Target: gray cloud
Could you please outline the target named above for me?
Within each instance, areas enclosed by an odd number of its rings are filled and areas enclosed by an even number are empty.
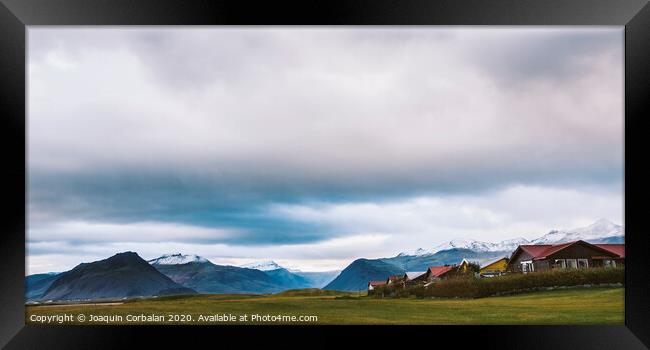
[[[623,31],[619,28],[610,27],[588,28],[549,28],[529,27],[514,31],[507,31],[496,29],[486,30],[480,35],[468,35],[463,37],[472,44],[467,45],[468,62],[476,65],[493,79],[501,83],[500,87],[505,88],[513,85],[518,87],[532,81],[552,81],[556,83],[569,83],[573,79],[578,79],[593,72],[594,66],[600,60],[606,59],[612,62],[622,62],[623,52]]]
[[[271,214],[264,209],[279,203],[298,206],[320,201],[340,206],[350,202],[391,202],[419,196],[485,195],[518,185],[621,191],[623,162],[622,28],[365,28],[306,29],[270,28],[34,28],[29,29],[28,153],[30,226],[48,229],[61,222],[75,221],[123,224],[146,222],[173,222],[201,229],[213,228],[237,234],[193,237],[196,241],[243,245],[318,242],[351,234],[328,222],[305,222]]]
[[[343,193],[389,194],[393,191],[468,191],[516,182],[608,182],[621,180],[622,155],[622,61],[611,67],[607,53],[620,49],[620,30],[588,29],[437,29],[351,30],[225,29],[58,29],[38,28],[30,30],[29,165],[34,178],[54,177],[48,188],[66,191],[81,183],[85,192],[93,192],[89,186],[131,188],[127,193],[151,192],[158,188],[174,193],[175,182],[214,191],[215,196],[229,196],[228,189],[250,196],[286,193],[321,195]],[[584,64],[561,86],[543,84],[543,80],[564,79],[576,61]],[[507,89],[498,79],[531,81],[527,89]],[[41,179],[30,184],[36,189]]]

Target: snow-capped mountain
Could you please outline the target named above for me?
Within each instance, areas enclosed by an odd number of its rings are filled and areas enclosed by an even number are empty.
[[[273,261],[258,261],[260,262],[255,262],[243,265],[240,266],[240,267],[259,270],[262,271],[270,271],[284,268]]]
[[[505,250],[510,251],[516,249],[519,245],[530,244],[530,241],[522,237],[517,237],[519,238],[516,238],[504,240],[498,243],[494,246],[492,251],[503,251]]]
[[[605,219],[600,219],[589,226],[567,230],[553,230],[546,234],[536,239],[530,241],[522,237],[506,240],[496,243],[480,241],[472,239],[454,239],[450,241],[439,245],[429,250],[420,248],[412,252],[402,252],[397,255],[398,257],[409,256],[421,256],[432,255],[438,252],[453,249],[467,249],[476,252],[489,252],[514,251],[519,245],[528,244],[548,244],[573,241],[578,240],[582,240],[594,243],[621,243],[624,239],[624,230],[622,226],[613,223]]]
[[[530,243],[524,238],[516,238],[502,241],[497,243],[487,242],[470,239],[455,239],[449,242],[434,247],[433,252],[442,251],[452,249],[467,249],[478,252],[490,252],[514,250],[518,245]]]
[[[624,230],[622,226],[613,223],[605,219],[600,219],[589,226],[568,230],[553,230],[543,236],[532,241],[535,244],[544,244],[581,240],[593,242],[609,242],[618,238],[621,242],[624,237]]]
[[[506,240],[496,243],[487,242],[470,239],[454,239],[448,242],[439,245],[429,250],[419,248],[412,252],[402,252],[397,256],[419,256],[432,255],[438,252],[453,249],[466,249],[478,252],[489,252],[510,251],[515,249],[518,245],[531,243],[524,238],[515,238]]]
[[[174,254],[166,254],[159,257],[155,259],[148,260],[149,263],[155,265],[177,265],[184,264],[192,262],[208,262],[208,260],[202,257],[195,255],[184,255],[180,253]]]
[[[433,254],[435,252],[429,251],[431,250],[426,250],[422,248],[419,248],[412,252],[402,252],[397,255],[398,256],[421,256]]]

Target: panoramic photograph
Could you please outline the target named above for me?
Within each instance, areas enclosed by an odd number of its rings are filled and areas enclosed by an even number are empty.
[[[27,188],[25,286],[25,322],[29,325],[321,325],[412,324],[445,325],[502,324],[507,325],[624,324],[625,258],[624,193],[624,27],[438,27],[434,26],[382,27],[176,27],[30,26],[27,31]]]

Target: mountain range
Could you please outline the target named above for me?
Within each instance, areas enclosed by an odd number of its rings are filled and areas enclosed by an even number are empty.
[[[208,261],[191,261],[183,263],[158,263],[155,258],[151,264],[157,270],[177,283],[189,288],[193,289],[200,293],[223,294],[232,294],[241,293],[245,294],[264,293],[274,293],[283,290],[283,285],[267,274],[259,270],[230,266],[216,265]]]
[[[185,255],[179,253],[175,254],[165,254],[155,259],[149,260],[148,262],[153,265],[173,265],[189,263],[191,262],[196,263],[201,263],[208,262],[208,260],[202,257],[195,255]]]
[[[25,280],[27,301],[39,302],[46,301],[66,301],[116,299],[182,294],[205,293],[248,293],[253,294],[274,293],[290,289],[311,288],[351,291],[365,289],[368,281],[385,279],[388,275],[399,274],[409,271],[425,271],[429,266],[459,263],[463,258],[480,263],[511,254],[519,244],[545,244],[579,240],[595,243],[624,243],[624,232],[623,227],[602,219],[588,226],[570,230],[553,230],[536,239],[515,238],[495,243],[466,239],[455,239],[427,250],[420,248],[410,253],[402,252],[393,257],[373,259],[356,259],[342,271],[306,272],[285,268],[272,261],[257,262],[240,266],[218,265],[198,255],[168,254],[146,261],[133,252],[120,253],[106,259],[89,263],[83,263],[66,272],[29,275]]]
[[[176,294],[208,293],[219,294],[229,293],[236,294],[253,294],[274,293],[290,289],[309,288],[320,288],[336,277],[339,271],[323,272],[312,272],[290,271],[272,261],[250,265],[257,268],[217,265],[198,255],[168,254],[146,261],[140,258],[136,253],[126,252],[101,261],[81,264],[69,271],[61,273],[51,273],[30,275],[25,278],[27,302],[79,300],[116,299]]]
[[[291,289],[312,288],[321,288],[336,277],[339,271],[321,272],[305,272],[287,269],[272,261],[255,262],[240,266],[217,265],[204,258],[194,255],[185,255],[178,254],[167,254],[149,261],[158,270],[176,282],[202,293],[273,293]]]
[[[624,231],[622,226],[613,223],[605,219],[600,219],[588,226],[569,230],[553,230],[538,238],[531,240],[520,238],[510,239],[494,243],[468,239],[455,239],[428,249],[419,248],[411,252],[402,252],[391,258],[367,259],[358,259],[354,261],[343,270],[339,276],[322,289],[352,291],[365,289],[368,281],[385,279],[390,275],[399,274],[409,271],[424,271],[430,266],[458,263],[464,258],[481,264],[501,257],[508,256],[520,245],[531,244],[547,244],[580,240],[596,243],[624,243]]]
[[[416,256],[431,255],[441,251],[453,249],[466,249],[478,252],[491,252],[514,251],[519,245],[532,244],[544,244],[582,240],[588,241],[594,243],[624,243],[624,231],[622,226],[613,223],[605,219],[600,219],[588,226],[569,230],[552,230],[546,234],[536,239],[530,240],[521,237],[501,241],[495,243],[462,238],[455,239],[436,246],[431,249],[427,249],[419,248],[411,252],[401,252],[397,256]]]
[[[255,262],[247,264],[241,265],[241,267],[259,270],[262,271],[272,271],[278,269],[284,269],[284,268],[273,261],[261,261],[259,262]]]
[[[337,270],[317,272],[306,272],[294,269],[285,268],[273,261],[263,261],[259,262],[255,262],[243,265],[240,266],[266,272],[268,274],[277,278],[281,278],[290,284],[293,280],[293,289],[300,288],[322,288],[334,279],[340,272]]]
[[[79,264],[73,269],[59,274],[46,276],[42,274],[39,276],[33,275],[26,278],[28,300],[39,301],[74,301],[115,299],[183,294],[196,294],[194,290],[178,284],[157,270],[134,252],[124,252],[96,262]]]

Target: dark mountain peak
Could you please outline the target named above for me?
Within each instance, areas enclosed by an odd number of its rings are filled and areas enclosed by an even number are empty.
[[[391,275],[400,274],[406,272],[403,268],[391,263],[378,259],[371,259],[361,258],[354,261],[348,266],[332,281],[322,289],[334,290],[355,291],[365,289],[369,280],[381,280],[386,278]]]
[[[108,258],[90,263],[82,263],[77,266],[68,272],[79,272],[84,271],[89,268],[96,270],[106,270],[137,267],[139,269],[148,269],[144,266],[150,267],[148,263],[135,252],[128,251],[126,252],[118,253]]]
[[[104,260],[110,261],[112,260],[115,261],[145,261],[136,253],[131,251],[128,251],[124,252],[118,253]]]
[[[117,253],[113,256],[111,257],[139,257],[139,256],[136,252],[130,251],[125,251],[127,252],[123,252]]]
[[[172,293],[179,294],[195,293],[195,291],[184,287],[174,282],[168,277],[161,273],[134,252],[129,251],[116,254],[106,259],[88,263],[82,263],[71,270],[60,274],[56,278],[42,295],[41,300],[85,300],[108,299],[152,296]]]
[[[375,280],[385,280],[389,276],[403,273],[406,271],[423,271],[432,266],[454,264],[460,263],[464,258],[474,261],[490,260],[500,255],[502,252],[478,252],[465,248],[453,248],[426,255],[416,256],[398,256],[390,258],[370,259],[358,259],[354,261],[343,270],[333,281],[326,285],[323,289],[336,290],[355,291],[367,288],[368,281]]]

